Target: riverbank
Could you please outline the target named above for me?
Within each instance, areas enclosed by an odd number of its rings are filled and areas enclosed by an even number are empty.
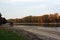
[[[28,38],[23,35],[22,37],[22,35],[18,36],[15,32],[11,31],[9,31],[1,27],[0,28],[0,40],[28,40]]]
[[[48,30],[46,31],[47,30],[43,31],[45,30],[40,30],[39,28],[39,30],[36,28],[32,27],[32,28],[25,26],[26,27],[21,26],[17,27],[19,26],[12,26],[14,27],[8,26],[10,27],[5,27],[4,26],[5,30],[12,31],[18,34],[18,35],[22,34],[20,35],[24,35],[30,40],[60,40],[60,38],[59,34],[54,33],[56,32],[52,33],[52,32]]]
[[[24,29],[24,30],[32,33],[36,35],[40,38],[44,40],[60,40],[59,32],[54,31],[50,30],[49,32],[49,30],[45,30],[41,28],[41,29],[34,26],[15,26],[12,28],[19,29]],[[56,35],[56,33],[57,33],[57,34]]]
[[[37,38],[39,37],[34,34],[30,32],[26,31],[22,29],[16,29],[9,27],[0,27],[0,28],[4,29],[3,28],[7,31],[9,32],[13,32],[17,34],[19,37],[21,35],[26,37],[27,38],[29,39],[27,40],[43,40],[39,38]]]
[[[13,23],[13,25],[19,25],[30,26],[40,26],[51,27],[60,27],[60,23]]]

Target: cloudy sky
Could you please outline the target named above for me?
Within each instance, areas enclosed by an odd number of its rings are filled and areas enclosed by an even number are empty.
[[[20,18],[31,15],[36,16],[47,14],[54,13],[55,12],[60,13],[60,0],[0,0],[0,12],[2,13],[3,17],[8,18],[6,19],[11,18]]]

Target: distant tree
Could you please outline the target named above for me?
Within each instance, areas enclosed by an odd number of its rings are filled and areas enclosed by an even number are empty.
[[[0,14],[0,18],[2,16],[1,12]]]
[[[50,23],[49,16],[50,15],[45,14],[47,15],[43,15],[44,19],[44,23]]]
[[[1,12],[0,14],[0,25],[3,24],[7,23],[7,21],[4,17],[3,19]]]
[[[24,17],[20,19],[19,18],[15,19],[11,19],[8,21],[15,23],[60,23],[60,15],[59,17],[58,13],[53,13],[55,14],[49,14],[51,15],[46,14],[41,16],[30,16],[32,15]],[[3,18],[1,17],[0,17],[0,19]],[[1,16],[1,13],[0,15]],[[1,21],[1,20],[0,20],[0,21]]]
[[[0,17],[0,26],[2,23],[2,17]]]
[[[6,22],[8,21],[4,18],[2,18],[2,24],[8,23]]]
[[[2,16],[0,12],[0,25],[2,24],[2,17],[1,16]]]

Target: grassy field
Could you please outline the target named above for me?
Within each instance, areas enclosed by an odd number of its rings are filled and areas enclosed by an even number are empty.
[[[21,36],[23,35],[18,36],[16,33],[4,30],[5,29],[0,29],[0,40],[28,40],[26,36]]]

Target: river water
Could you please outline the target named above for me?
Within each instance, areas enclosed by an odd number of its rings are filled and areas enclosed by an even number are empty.
[[[26,29],[32,28],[38,30],[46,30],[51,31],[60,32],[60,27],[48,27],[36,26],[28,26],[24,25],[26,26],[22,25],[16,25],[12,27],[24,28],[28,28]]]

